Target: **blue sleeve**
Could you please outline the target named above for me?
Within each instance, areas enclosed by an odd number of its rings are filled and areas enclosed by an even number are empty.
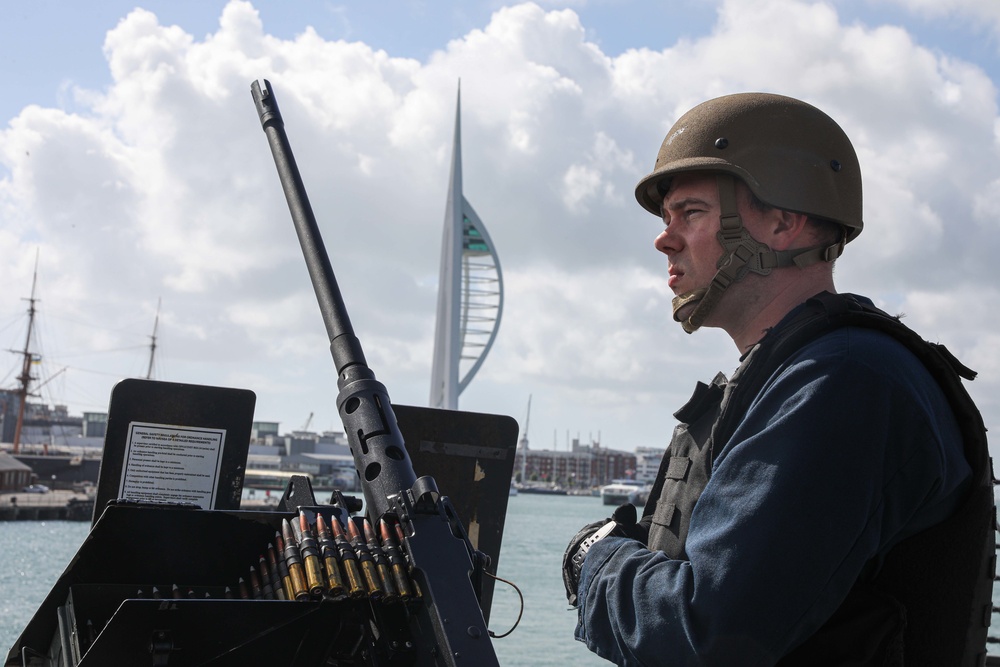
[[[634,541],[620,538],[602,540],[589,551],[582,573],[577,638],[599,655],[622,665],[770,665],[816,631],[837,608],[861,574],[874,567],[894,543],[948,516],[958,504],[970,476],[953,416],[937,386],[908,350],[880,333],[845,328],[817,340],[794,357],[769,381],[728,443],[717,445],[712,475],[692,514],[687,544],[688,561],[673,560]]]

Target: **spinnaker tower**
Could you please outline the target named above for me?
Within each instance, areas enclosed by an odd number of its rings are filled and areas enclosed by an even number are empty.
[[[432,375],[429,406],[435,408],[458,409],[458,396],[466,388],[481,366],[497,335],[503,308],[503,279],[497,252],[484,224],[463,194],[462,181],[460,88],[457,103],[451,170],[443,232]]]

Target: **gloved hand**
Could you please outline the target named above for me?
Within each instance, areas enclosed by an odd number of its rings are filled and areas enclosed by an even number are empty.
[[[612,517],[585,525],[571,540],[564,554],[562,569],[563,579],[568,601],[571,606],[576,606],[578,590],[583,563],[590,548],[597,542],[607,536],[624,536],[629,537],[631,531],[636,525],[636,508],[630,504],[625,504],[616,509]]]

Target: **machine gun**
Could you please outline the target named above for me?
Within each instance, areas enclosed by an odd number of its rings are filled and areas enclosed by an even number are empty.
[[[276,511],[244,510],[241,504],[256,396],[248,390],[130,379],[113,388],[91,532],[7,655],[4,667],[86,667],[121,664],[172,667],[233,667],[255,663],[282,667],[339,667],[499,665],[486,624],[493,584],[482,576],[496,565],[482,551],[498,556],[517,431],[516,421],[508,417],[394,405],[368,366],[353,331],[288,143],[273,92],[267,82],[250,88],[277,166],[330,339],[339,385],[337,403],[363,492],[366,517],[350,516],[361,509],[361,500],[334,489],[329,504],[318,504],[308,477],[293,476]],[[439,492],[435,478],[415,470],[429,471],[456,491],[453,501]]]
[[[386,390],[367,365],[359,340],[354,333],[300,175],[286,135],[283,121],[269,81],[264,80],[263,87],[255,80],[250,89],[276,165],[330,341],[331,352],[338,375],[337,405],[361,481],[368,518],[376,526],[387,515],[395,515],[404,529],[404,538],[411,561],[412,573],[426,600],[418,612],[411,615],[416,637],[435,638],[427,653],[427,664],[444,665],[470,664],[485,667],[498,664],[473,582],[481,580],[486,557],[474,549],[449,499],[440,493],[432,476],[416,476]]]

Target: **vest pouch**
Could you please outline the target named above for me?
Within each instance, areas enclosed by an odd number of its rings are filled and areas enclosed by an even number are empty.
[[[692,399],[677,414],[678,418],[694,418],[690,423],[681,423],[675,429],[647,506],[649,525],[648,549],[664,551],[672,559],[688,559],[684,547],[693,509],[708,480],[712,463],[711,430],[719,415],[725,378],[720,374],[711,385],[699,384]]]

